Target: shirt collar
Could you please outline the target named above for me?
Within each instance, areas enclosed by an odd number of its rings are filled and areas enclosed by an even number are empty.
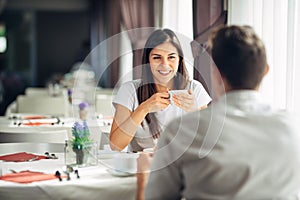
[[[265,102],[263,100],[260,93],[258,91],[254,90],[234,90],[224,94],[219,100],[218,102],[224,105],[235,107],[235,108],[243,110],[258,110],[262,111],[262,110],[266,111],[271,109],[271,107]]]

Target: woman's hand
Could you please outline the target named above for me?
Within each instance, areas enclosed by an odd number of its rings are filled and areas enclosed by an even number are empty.
[[[143,152],[142,151],[137,159],[137,173],[149,173],[151,164],[153,159],[153,153]]]
[[[120,151],[126,147],[132,140],[139,126],[142,122],[147,114],[151,112],[156,112],[160,110],[164,110],[170,104],[169,95],[166,91],[162,93],[155,93],[148,99],[142,103],[133,112],[124,106],[117,104],[114,118],[110,134],[110,145],[111,149]]]
[[[195,98],[191,89],[190,90],[189,88],[188,93],[183,93],[177,94],[172,95],[172,99],[175,105],[180,108],[186,111],[186,112],[190,112],[194,111],[198,109],[197,102],[196,104]]]
[[[149,99],[143,102],[140,106],[141,106],[145,109],[146,109],[148,113],[160,111],[166,109],[169,105],[170,104],[169,95],[167,92],[164,92],[160,93],[156,93],[152,95]]]

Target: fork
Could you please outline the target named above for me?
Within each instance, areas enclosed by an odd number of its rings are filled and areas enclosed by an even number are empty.
[[[27,160],[27,162],[31,162],[36,160],[40,157],[38,156],[36,156],[32,158]]]
[[[11,171],[13,173],[18,173],[18,172],[12,169],[9,169],[9,171]]]

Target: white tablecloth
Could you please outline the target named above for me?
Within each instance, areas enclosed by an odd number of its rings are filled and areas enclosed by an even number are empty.
[[[66,199],[75,200],[95,199],[99,200],[130,199],[135,199],[136,187],[136,176],[124,177],[116,177],[107,172],[111,167],[111,159],[99,159],[98,165],[84,168],[78,168],[79,171],[80,179],[77,179],[74,173],[71,174],[71,181],[64,179],[60,182],[58,179],[52,180],[35,182],[27,184],[21,184],[0,180],[0,200],[16,200],[20,199],[41,200],[68,200]],[[58,154],[59,159],[55,160],[49,159],[43,159],[38,161],[17,163],[11,162],[6,162],[2,163],[4,173],[10,173],[7,169],[13,169],[17,171],[28,170],[35,171],[39,171],[47,173],[53,173],[57,170],[61,171],[64,164],[63,154]]]
[[[72,138],[71,130],[74,123],[77,119],[69,118],[60,118],[61,123],[52,125],[30,126],[17,125],[19,120],[11,120],[6,117],[0,117],[0,143],[5,142],[14,142],[12,141],[2,141],[4,137],[8,137],[17,133],[19,138],[25,137],[29,134],[44,133],[54,131],[67,130],[67,138]],[[96,119],[92,120],[88,120],[88,124],[90,131],[92,139],[97,142],[99,146],[103,148],[103,144],[108,143],[107,139],[110,131],[111,125],[111,119],[105,120],[107,119]],[[64,143],[65,139],[63,138],[60,143]]]
[[[0,132],[18,132],[18,130],[26,131],[27,130],[39,131],[40,130],[60,130],[62,129],[71,130],[72,127],[75,121],[79,120],[78,119],[70,118],[66,118],[60,117],[61,122],[58,124],[49,125],[33,126],[28,126],[18,125],[19,121],[21,120],[9,119],[7,117],[0,117]],[[109,133],[112,121],[112,119],[90,119],[92,120],[88,120],[88,126],[94,128],[94,127],[98,127],[102,132]],[[33,120],[28,120],[31,121],[35,121]]]

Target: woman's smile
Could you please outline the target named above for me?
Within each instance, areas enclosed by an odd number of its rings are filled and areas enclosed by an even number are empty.
[[[163,76],[167,76],[173,72],[173,70],[157,70],[159,73],[160,74]]]

